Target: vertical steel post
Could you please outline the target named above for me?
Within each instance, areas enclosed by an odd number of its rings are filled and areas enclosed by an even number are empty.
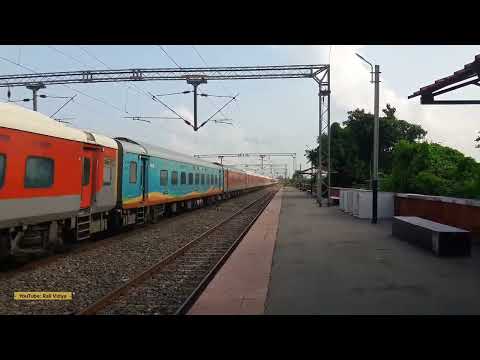
[[[33,111],[37,111],[37,91],[41,89],[45,88],[45,85],[41,84],[34,84],[26,86],[27,88],[28,89],[32,91]]]
[[[377,224],[378,195],[378,168],[379,146],[379,82],[380,66],[375,64],[374,81],[374,129],[373,160],[372,192],[372,224]]]
[[[317,179],[317,201],[319,206],[321,207],[322,205],[322,196],[321,191],[322,187],[321,182],[321,171],[322,157],[321,153],[322,137],[322,126],[323,128],[322,119],[322,92],[321,81],[319,84],[319,94],[318,92],[319,98],[319,127],[318,150],[318,156]]]
[[[330,194],[331,181],[331,135],[330,112],[330,66],[328,67],[327,80],[328,84],[327,85],[327,107],[328,105],[327,111],[327,115],[328,137],[328,167],[327,172],[328,170],[327,179],[327,188],[328,194],[327,192],[328,200],[328,206],[332,205],[331,204],[331,198],[330,200],[331,192]]]
[[[37,111],[37,89],[33,89],[32,91],[33,95],[32,97],[33,101],[33,111]]]
[[[197,89],[198,85],[208,83],[206,82],[208,81],[203,78],[190,78],[192,79],[187,79],[187,83],[193,86],[194,92],[194,125],[193,127],[194,131],[198,131],[197,112]]]
[[[194,83],[196,84],[193,84],[194,92],[194,131],[197,131],[198,127],[197,126],[197,88],[198,84]]]

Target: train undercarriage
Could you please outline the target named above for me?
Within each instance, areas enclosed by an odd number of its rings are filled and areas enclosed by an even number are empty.
[[[89,209],[83,209],[75,216],[67,218],[53,220],[35,224],[14,226],[7,229],[0,230],[0,262],[10,257],[57,252],[62,250],[65,244],[85,241],[95,234],[109,232],[113,234],[125,227],[140,225],[147,223],[157,223],[161,218],[207,206],[213,205],[220,201],[236,197],[243,193],[254,191],[259,188],[251,188],[249,189],[233,191],[203,198],[175,202],[147,207],[142,207],[130,209],[118,209],[92,214]]]

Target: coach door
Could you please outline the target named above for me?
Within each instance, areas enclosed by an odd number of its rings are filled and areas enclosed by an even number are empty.
[[[142,196],[142,201],[146,203],[148,196],[148,166],[149,168],[148,161],[148,157],[144,156],[139,156],[140,168],[140,189]]]
[[[83,153],[82,162],[82,175],[81,184],[82,188],[81,193],[81,202],[80,206],[82,209],[91,207],[94,190],[94,173],[95,165],[94,167],[95,155],[94,157],[95,151],[85,148]]]

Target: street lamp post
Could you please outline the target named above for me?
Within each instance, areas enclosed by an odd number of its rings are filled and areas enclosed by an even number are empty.
[[[370,65],[371,69],[372,78],[371,82],[375,83],[374,84],[374,123],[373,156],[373,165],[372,188],[372,224],[377,224],[378,196],[378,168],[379,146],[379,94],[380,72],[380,66],[376,65],[374,66],[360,55],[356,54],[357,56],[365,62]]]

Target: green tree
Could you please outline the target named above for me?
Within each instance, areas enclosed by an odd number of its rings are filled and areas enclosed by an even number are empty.
[[[454,149],[434,143],[416,143],[401,141],[395,147],[393,153],[393,165],[391,173],[382,184],[382,190],[401,192],[473,198],[480,198],[480,164],[470,157],[466,157],[460,152]]]
[[[362,109],[356,109],[349,112],[347,120],[343,122],[342,126],[338,123],[332,123],[331,128],[331,168],[335,171],[331,176],[333,186],[355,186],[367,183],[371,177],[371,173],[373,149],[373,114],[367,113]],[[386,108],[382,110],[384,116],[379,119],[379,154],[379,172],[384,173],[390,173],[392,165],[392,154],[394,146],[401,140],[416,141],[425,137],[426,133],[421,127],[396,118],[396,109],[387,103]],[[306,155],[316,168],[318,161],[318,147],[313,150],[307,150]],[[326,160],[328,144],[326,135],[322,135],[322,155],[325,160],[323,165],[326,166]]]

